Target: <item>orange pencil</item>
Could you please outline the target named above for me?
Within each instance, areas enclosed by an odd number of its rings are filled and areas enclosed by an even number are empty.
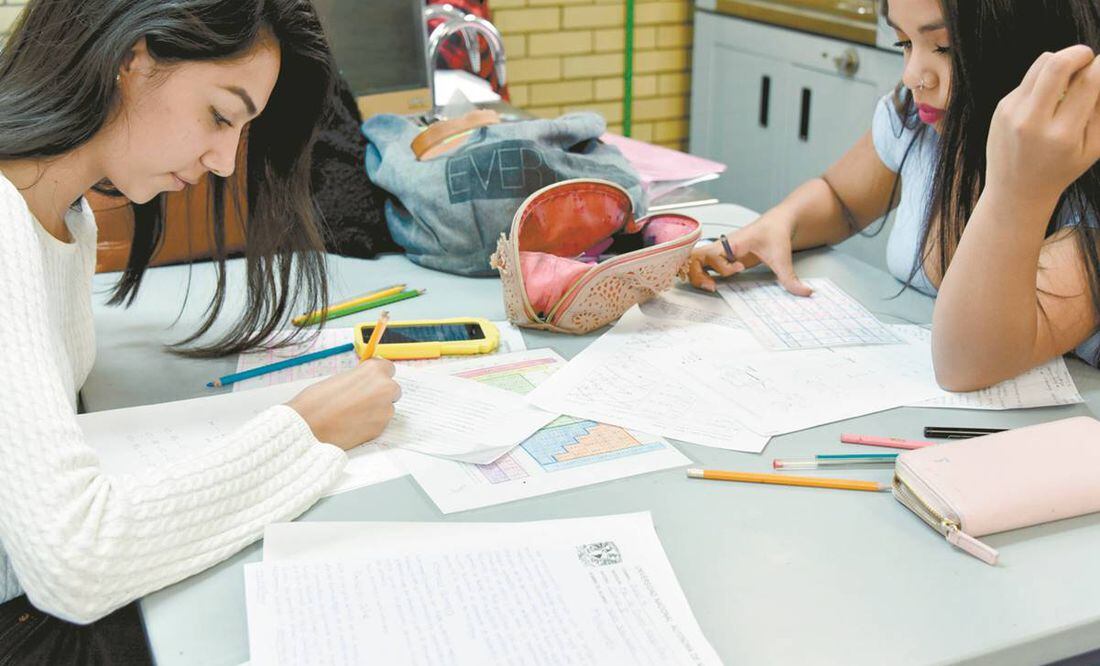
[[[689,478],[696,478],[716,480],[796,486],[877,492],[890,489],[889,485],[871,481],[812,477],[807,477],[773,474],[726,471],[718,470],[688,469],[687,474]]]
[[[375,326],[369,339],[363,356],[360,361],[361,362],[374,357],[378,343],[381,339],[388,324],[389,319],[389,315],[388,311],[383,311],[376,322]]]

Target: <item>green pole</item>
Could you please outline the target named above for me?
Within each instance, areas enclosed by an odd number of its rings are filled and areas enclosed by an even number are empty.
[[[625,15],[625,48],[624,81],[623,116],[623,136],[631,137],[632,131],[633,65],[634,41],[634,0],[626,0]]]

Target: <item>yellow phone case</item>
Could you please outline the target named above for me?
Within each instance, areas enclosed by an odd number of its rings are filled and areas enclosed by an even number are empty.
[[[438,341],[407,343],[381,343],[377,345],[375,356],[393,360],[431,359],[447,355],[472,355],[490,353],[498,348],[500,336],[499,331],[493,323],[483,318],[460,317],[447,319],[427,320],[391,321],[386,328],[387,331],[405,326],[427,326],[476,323],[480,326],[485,335],[484,339],[449,341]],[[354,341],[356,354],[360,359],[364,357],[367,341],[364,337],[364,329],[369,330],[375,326],[375,322],[366,322],[357,325],[354,329]]]

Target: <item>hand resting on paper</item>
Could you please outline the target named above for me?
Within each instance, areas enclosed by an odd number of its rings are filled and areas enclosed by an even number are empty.
[[[348,450],[377,438],[394,416],[394,403],[401,398],[401,388],[394,379],[395,365],[386,359],[371,359],[360,364],[355,368],[338,374],[308,387],[287,403],[305,420],[318,440]]]
[[[795,225],[773,209],[759,218],[755,222],[728,235],[727,239],[734,258],[732,262],[727,258],[726,248],[721,241],[698,247],[693,252],[689,261],[688,276],[693,287],[712,292],[718,287],[710,270],[722,277],[728,277],[759,264],[763,263],[774,272],[779,283],[790,293],[801,296],[810,296],[813,290],[798,279],[793,268],[792,247]]]

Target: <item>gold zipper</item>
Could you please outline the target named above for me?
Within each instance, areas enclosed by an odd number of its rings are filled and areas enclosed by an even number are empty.
[[[893,486],[900,501],[923,520],[946,537],[951,530],[961,531],[961,526],[958,522],[950,520],[934,509],[906,482],[895,473]]]
[[[926,501],[905,481],[895,474],[893,486],[896,498],[925,522],[939,532],[954,546],[990,565],[996,565],[999,557],[997,550],[964,532],[959,522],[948,519],[936,510]]]

